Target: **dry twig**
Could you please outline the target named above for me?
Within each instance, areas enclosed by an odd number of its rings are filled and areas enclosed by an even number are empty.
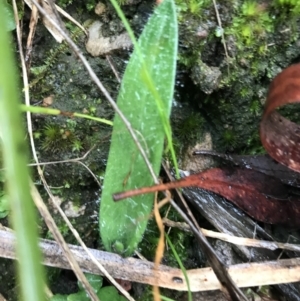
[[[100,262],[114,278],[122,279],[152,285],[156,285],[158,276],[160,287],[181,291],[186,291],[188,289],[182,270],[161,265],[154,274],[154,263],[134,258],[123,258],[116,254],[101,251],[93,249],[89,249],[98,262]],[[239,287],[248,287],[277,284],[296,282],[300,280],[300,258],[272,261],[257,263],[249,263],[230,266],[228,269],[229,274]],[[190,288],[192,292],[212,290],[221,290],[221,285],[211,268],[200,268],[202,269],[187,270],[187,274],[189,279]],[[40,242],[40,247],[42,251],[45,265],[68,269],[71,269],[70,265],[58,244],[52,241],[42,239]],[[15,244],[14,233],[0,229],[0,256],[7,258],[16,259],[14,248]],[[72,245],[68,245],[74,257],[84,271],[95,274],[102,274],[100,270],[94,265],[81,247]]]

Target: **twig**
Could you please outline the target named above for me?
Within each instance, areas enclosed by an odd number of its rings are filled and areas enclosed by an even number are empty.
[[[94,179],[101,188],[101,184],[94,173],[93,173],[87,165],[80,161],[85,160],[88,155],[94,148],[95,146],[92,147],[92,148],[85,153],[82,157],[70,159],[58,161],[42,162],[28,164],[28,166],[36,166],[51,165],[55,164],[72,163],[76,163],[80,164],[85,168],[86,168],[91,175],[92,175]]]
[[[222,24],[218,10],[216,2],[216,0],[212,0],[213,2],[216,15],[217,19],[218,25],[222,30],[222,42],[224,49],[227,60],[229,63],[229,57],[227,49],[227,46],[225,40],[224,31],[222,25]]]
[[[123,258],[116,254],[93,249],[88,250],[108,271],[115,278],[153,285],[157,284],[157,277],[159,277],[159,285],[162,287],[179,291],[187,291],[187,285],[181,270],[163,265],[159,266],[158,270],[154,273],[154,263],[134,258]],[[230,275],[236,282],[239,287],[246,287],[277,284],[296,282],[300,280],[300,258],[288,259],[258,263],[250,263],[234,265],[229,267],[228,271]],[[213,290],[218,290],[222,288],[211,267],[198,269],[187,270],[191,292]],[[71,269],[70,265],[62,251],[60,246],[55,242],[48,240],[40,239],[40,247],[43,253],[43,261],[45,265],[67,269]],[[0,257],[16,259],[15,248],[15,238],[13,233],[8,231],[0,230]],[[81,247],[73,245],[68,245],[77,262],[84,271],[94,274],[102,274],[95,265],[91,263],[85,252]]]
[[[282,243],[273,241],[259,240],[251,238],[240,237],[234,236],[227,234],[201,228],[202,233],[207,237],[216,238],[236,245],[240,245],[244,246],[251,247],[263,248],[273,250],[279,249],[295,251],[300,253],[300,245],[287,243]],[[185,223],[179,222],[175,222],[166,218],[163,218],[163,221],[166,226],[178,228],[184,231],[191,232],[189,225]]]
[[[26,51],[25,59],[27,70],[28,73],[30,69],[31,59],[31,54],[33,46],[32,46],[38,20],[38,11],[36,7],[34,5],[32,8],[30,21],[29,28],[30,30],[27,38]]]
[[[159,230],[160,236],[159,234],[159,239],[156,250],[155,254],[154,265],[154,274],[159,268],[159,266],[163,258],[165,246],[165,235],[164,226],[159,210],[157,199],[157,193],[155,193],[154,209],[154,213],[155,219]],[[153,287],[153,291],[154,301],[161,301],[160,295],[159,284],[159,275],[157,275],[157,282]],[[171,196],[170,192],[169,194],[168,192],[166,198],[162,202],[166,201],[166,202],[170,201]]]
[[[119,75],[115,67],[111,61],[111,59],[110,55],[106,55],[106,59],[108,62],[112,70],[115,75],[118,82],[121,83],[121,80]]]
[[[51,165],[69,163],[76,163],[81,164],[84,168],[88,170],[88,172],[92,175],[94,179],[101,188],[101,184],[99,181],[96,176],[87,165],[82,162],[81,161],[85,159],[92,150],[95,147],[93,146],[92,148],[85,153],[82,157],[70,159],[65,160],[57,161],[41,162],[28,164],[27,166],[40,166]],[[1,168],[0,171],[5,170],[5,168]]]
[[[70,250],[58,228],[54,220],[49,212],[40,195],[33,183],[30,183],[31,187],[31,194],[36,206],[43,217],[46,224],[49,229],[53,235],[53,236],[58,243],[62,250],[77,278],[82,284],[88,294],[93,301],[100,301],[98,297],[88,281],[82,271],[72,252]],[[45,187],[46,189],[50,189],[46,186]],[[51,193],[50,196],[51,198]],[[73,233],[72,229],[71,230]]]

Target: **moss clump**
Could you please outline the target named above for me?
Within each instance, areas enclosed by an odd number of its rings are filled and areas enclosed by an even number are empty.
[[[233,129],[228,128],[227,130],[226,128],[222,134],[222,142],[226,150],[233,151],[237,145],[237,136]]]
[[[296,16],[300,14],[300,2],[297,0],[275,0],[274,2],[275,6],[277,6],[281,9],[285,9],[293,15]]]
[[[177,129],[173,129],[176,131],[176,136],[180,138],[182,140],[195,140],[199,138],[199,134],[201,131],[203,123],[203,119],[201,115],[198,113],[192,113],[192,114],[184,118],[180,123]]]
[[[255,44],[259,46],[258,40],[264,40],[267,32],[273,31],[274,25],[272,20],[265,6],[261,4],[256,1],[245,1],[242,5],[238,12],[233,18],[231,27],[226,28],[226,32],[235,36],[237,40],[237,46],[242,49],[246,45],[251,45]]]
[[[188,0],[190,1],[182,0],[177,0],[175,1],[179,12],[179,19],[183,18],[185,13],[190,13],[193,15],[201,16],[200,15],[200,13],[206,8],[210,5],[211,5],[211,1],[209,0]]]
[[[62,128],[56,124],[46,124],[42,131],[43,137],[41,140],[41,149],[45,151],[49,151],[53,153],[57,153],[67,151],[67,150],[78,151],[83,148],[82,144],[77,138],[72,131]]]
[[[191,111],[188,111],[183,107],[179,108],[174,108],[173,111],[171,120],[172,120],[173,139],[173,143],[177,156],[183,153],[189,145],[192,145],[201,139],[203,131],[204,118],[202,117],[200,113],[195,112]]]

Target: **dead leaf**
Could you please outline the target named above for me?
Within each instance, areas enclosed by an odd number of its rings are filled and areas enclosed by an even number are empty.
[[[300,64],[296,64],[289,67],[276,76],[272,82],[269,89],[265,110],[262,119],[260,127],[260,135],[262,143],[269,154],[273,158],[277,161],[287,166],[291,169],[300,172],[300,152],[299,148],[300,142],[300,126],[293,122],[285,118],[278,113],[276,109],[287,104],[300,102]]]

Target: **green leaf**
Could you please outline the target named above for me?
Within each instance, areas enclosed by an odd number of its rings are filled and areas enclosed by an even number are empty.
[[[57,294],[53,296],[50,298],[50,301],[67,301],[68,299],[68,295],[65,295]]]
[[[98,294],[97,295],[101,301],[126,301],[127,299],[121,295],[120,296],[116,288],[112,286],[108,286],[103,288],[98,292]]]
[[[5,2],[3,2],[3,8],[4,12],[5,26],[6,31],[11,31],[15,29],[16,28],[14,16],[13,9],[11,5]]]
[[[91,300],[85,291],[79,291],[79,292],[72,294],[68,295],[67,300],[68,301],[89,301]],[[51,301],[53,301],[52,299]]]
[[[103,282],[103,278],[101,276],[87,273],[85,273],[85,275],[92,288],[93,288],[96,293],[97,293],[102,286]],[[80,281],[78,281],[78,285],[79,289],[80,290],[84,291],[84,289]]]
[[[172,0],[164,0],[157,8],[149,20],[138,42],[139,47],[135,49],[127,66],[122,82],[117,102],[119,107],[131,124],[135,131],[141,144],[145,150],[156,174],[158,174],[161,162],[165,132],[163,128],[168,128],[168,122],[173,94],[176,67],[177,49],[177,23],[175,6]],[[101,237],[106,249],[111,251],[115,248],[123,250],[122,254],[126,256],[133,253],[141,239],[146,227],[148,218],[152,208],[154,196],[150,195],[141,196],[129,199],[116,203],[112,200],[112,193],[139,187],[152,185],[153,181],[147,167],[130,135],[119,117],[115,115],[111,146],[106,171],[100,209],[100,225]]]
[[[9,212],[10,208],[10,203],[8,198],[7,195],[3,194],[5,195],[0,195],[0,218],[3,218],[7,216]]]

